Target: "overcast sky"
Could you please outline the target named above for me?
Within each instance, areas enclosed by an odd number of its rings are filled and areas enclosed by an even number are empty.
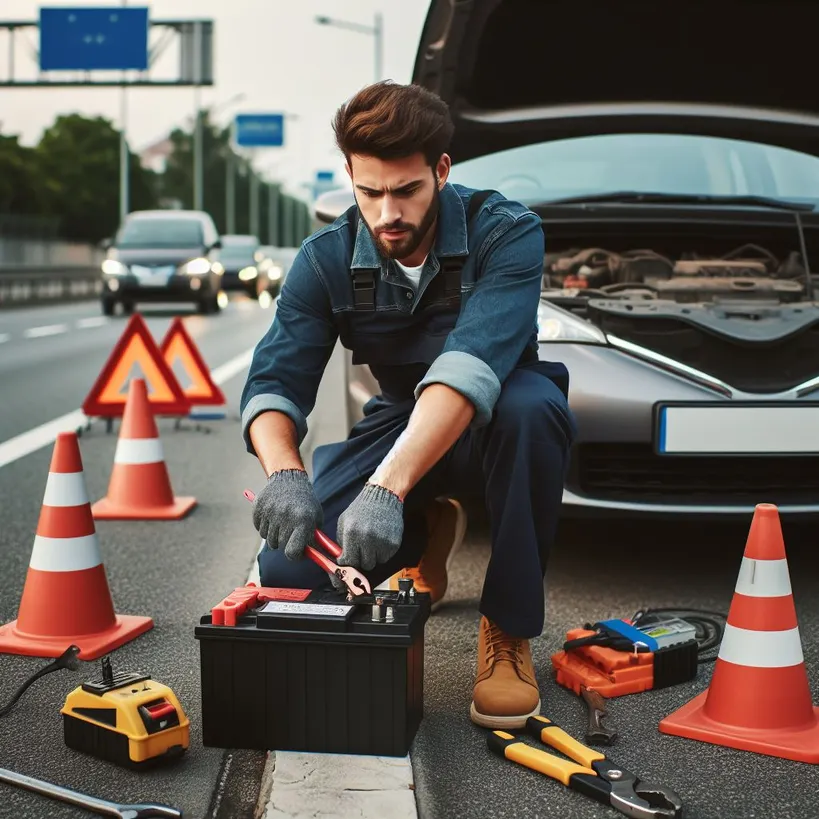
[[[225,125],[238,112],[287,112],[300,118],[286,121],[285,147],[260,150],[255,164],[269,178],[278,178],[291,186],[312,177],[315,169],[326,168],[340,172],[343,167],[333,143],[329,122],[337,106],[374,78],[374,37],[313,22],[317,13],[372,26],[376,10],[384,16],[383,76],[401,82],[410,81],[417,45],[430,0],[154,0],[147,2],[128,0],[127,6],[149,6],[151,19],[213,19],[215,40],[214,85],[201,90],[202,106],[222,107],[213,117]],[[120,92],[117,88],[0,89],[0,133],[18,134],[25,144],[34,144],[56,115],[74,112],[108,117],[119,127]],[[152,89],[134,88],[127,91],[127,132],[132,150],[138,152],[182,123],[194,112],[194,88]],[[2,19],[38,19],[40,6],[86,7],[119,5],[119,0],[3,0]],[[20,80],[37,78],[37,32],[17,33],[15,73]],[[178,52],[171,47],[155,64],[156,76],[171,77],[178,69]],[[9,51],[7,34],[0,32],[0,75],[6,80]],[[308,173],[299,173],[294,164],[308,167]],[[152,40],[160,33],[154,29]]]

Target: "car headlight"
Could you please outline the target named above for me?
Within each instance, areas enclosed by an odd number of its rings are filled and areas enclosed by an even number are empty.
[[[595,344],[606,344],[606,338],[602,331],[585,321],[576,317],[571,314],[552,305],[541,302],[538,307],[537,315],[538,333],[538,342],[573,342]]]
[[[188,275],[204,275],[211,271],[211,263],[208,259],[199,257],[192,260],[182,266],[182,271]]]
[[[276,281],[280,280],[283,274],[283,268],[279,265],[275,264],[271,264],[269,268],[268,274],[269,280]]]
[[[101,268],[103,274],[115,276],[127,275],[129,271],[127,267],[119,261],[111,258],[103,260]]]
[[[253,266],[248,266],[240,270],[238,274],[238,278],[242,281],[249,281],[255,278],[258,274],[257,269]]]
[[[216,261],[211,265],[211,269],[215,274],[219,275],[223,275],[224,271],[224,267],[220,262]]]

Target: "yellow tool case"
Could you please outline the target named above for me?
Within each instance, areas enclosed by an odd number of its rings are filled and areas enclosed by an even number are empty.
[[[69,693],[62,709],[64,737],[67,746],[125,767],[140,768],[181,756],[189,746],[189,722],[178,699],[170,688],[145,674],[128,672],[116,674],[112,672],[110,661],[107,657],[102,660],[102,680],[83,684]]]

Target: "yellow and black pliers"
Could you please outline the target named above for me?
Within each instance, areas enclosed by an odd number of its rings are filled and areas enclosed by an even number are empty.
[[[680,819],[683,815],[683,805],[677,794],[665,787],[653,785],[608,760],[605,755],[580,743],[544,716],[528,717],[525,732],[576,761],[571,762],[527,744],[506,731],[492,731],[487,738],[488,747],[493,753],[544,774],[600,802],[611,806],[632,819]]]

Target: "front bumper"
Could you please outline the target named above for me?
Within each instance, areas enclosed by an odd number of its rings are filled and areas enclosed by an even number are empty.
[[[155,285],[146,284],[133,275],[119,276],[103,275],[103,298],[119,301],[142,301],[146,302],[183,301],[197,301],[207,296],[213,295],[216,289],[210,276],[192,276],[179,274],[171,276],[165,283]]]
[[[541,343],[540,358],[563,361],[570,373],[570,405],[577,421],[578,435],[572,451],[563,500],[563,514],[570,517],[705,517],[726,518],[750,515],[758,502],[776,503],[783,515],[794,517],[819,517],[819,455],[786,455],[780,452],[768,456],[730,455],[661,455],[654,450],[654,405],[659,402],[731,402],[731,397],[610,347],[565,343]],[[740,395],[743,400],[771,400],[771,396]],[[804,395],[806,401],[818,396]]]

